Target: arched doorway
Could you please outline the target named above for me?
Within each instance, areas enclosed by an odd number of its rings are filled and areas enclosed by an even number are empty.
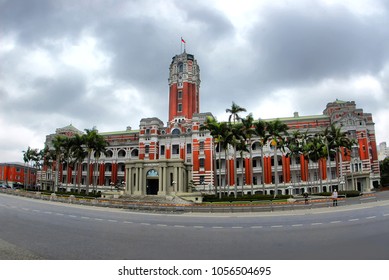
[[[158,194],[159,186],[159,178],[158,173],[156,170],[152,169],[148,171],[146,175],[146,194],[149,195],[156,195]]]

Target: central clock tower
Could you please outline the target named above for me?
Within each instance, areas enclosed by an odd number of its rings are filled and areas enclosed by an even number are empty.
[[[170,65],[169,78],[169,122],[174,122],[177,118],[191,120],[194,113],[199,113],[199,99],[200,77],[200,70],[196,60],[192,54],[187,54],[185,50],[182,54],[174,56]]]

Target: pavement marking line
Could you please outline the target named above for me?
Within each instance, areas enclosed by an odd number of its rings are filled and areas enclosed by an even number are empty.
[[[22,210],[29,211],[31,209],[25,208],[21,208]]]
[[[366,219],[373,219],[377,217],[375,216],[368,216],[370,217],[366,217]]]
[[[349,219],[348,221],[352,222],[355,221],[359,221],[359,218],[355,218],[357,219]]]
[[[385,214],[382,215],[384,216],[389,216],[389,213],[385,213]]]
[[[312,226],[318,225],[322,225],[324,223],[311,223]]]
[[[179,228],[184,228],[186,226],[182,225],[174,225],[174,227]]]
[[[204,226],[192,226],[195,228],[204,228]]]
[[[237,229],[242,229],[244,227],[238,226],[234,226],[230,228]]]
[[[94,220],[99,221],[103,221],[103,219],[99,218],[94,218]]]
[[[113,222],[119,222],[116,220],[110,219],[106,221]]]
[[[82,216],[81,215],[81,219],[90,219],[90,217]]]
[[[330,223],[332,224],[341,223],[341,221],[331,221]]]
[[[38,210],[32,210],[33,212],[37,212],[38,213],[42,211]]]
[[[282,225],[275,225],[271,226],[271,228],[281,228],[284,226]]]
[[[149,223],[141,223],[141,225],[152,225]]]
[[[299,227],[303,226],[303,224],[293,224],[292,227]]]
[[[64,214],[62,213],[54,213],[58,216],[64,216]]]
[[[128,224],[132,224],[134,222],[128,221],[123,221],[123,223]]]
[[[73,215],[67,215],[72,218],[77,218],[77,216]]]
[[[157,224],[157,226],[162,227],[167,227],[167,225],[165,224]]]
[[[52,214],[52,212],[48,211],[44,211],[45,214]]]
[[[251,226],[250,228],[256,229],[257,228],[263,228],[263,226]]]
[[[217,226],[212,226],[213,229],[221,229],[225,227]]]

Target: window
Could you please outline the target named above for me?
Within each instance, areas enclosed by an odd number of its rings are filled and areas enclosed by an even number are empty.
[[[149,145],[146,145],[145,148],[145,154],[149,154]]]
[[[182,99],[182,91],[178,91],[178,99]]]
[[[200,168],[204,168],[205,166],[205,159],[204,158],[200,158],[199,161],[199,166]]]
[[[162,145],[160,147],[160,153],[161,155],[165,155],[165,147],[166,146]]]
[[[199,147],[200,151],[204,151],[204,141],[202,141],[199,143]]]
[[[179,103],[178,106],[178,110],[177,108],[178,112],[182,112],[182,103]]]
[[[172,145],[172,154],[174,155],[178,155],[179,153],[179,145],[175,144],[177,145]]]
[[[187,154],[191,154],[192,153],[192,149],[191,144],[187,144]]]

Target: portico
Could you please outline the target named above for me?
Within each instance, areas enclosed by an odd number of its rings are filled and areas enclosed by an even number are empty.
[[[180,159],[172,159],[168,160],[165,159],[161,160],[148,161],[138,160],[132,160],[126,163],[126,193],[130,195],[174,195],[191,192],[190,184],[192,165],[184,163],[184,161]]]

